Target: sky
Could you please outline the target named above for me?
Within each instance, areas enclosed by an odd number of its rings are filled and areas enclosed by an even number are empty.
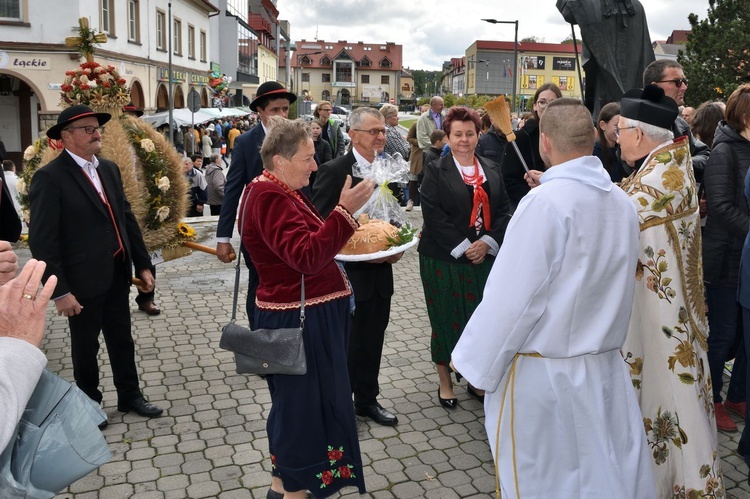
[[[443,62],[453,57],[461,57],[475,40],[494,40],[513,41],[514,26],[481,22],[482,18],[519,21],[519,39],[535,36],[549,43],[559,43],[571,33],[570,25],[565,22],[555,6],[555,0],[297,0],[278,0],[279,19],[290,21],[292,40],[315,40],[375,43],[394,42],[403,46],[404,66],[413,69],[440,70]],[[705,19],[709,0],[640,0],[645,10],[652,41],[665,39],[676,29],[689,29],[688,14],[693,13]],[[576,31],[579,40],[580,32]]]

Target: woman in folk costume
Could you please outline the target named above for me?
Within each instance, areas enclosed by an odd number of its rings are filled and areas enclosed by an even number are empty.
[[[703,289],[700,222],[691,157],[687,140],[674,139],[670,130],[678,112],[677,104],[653,84],[642,90],[631,90],[623,96],[617,132],[622,158],[635,172],[621,184],[638,210],[640,226],[640,240],[633,307],[627,339],[622,351],[638,396],[648,443],[651,449],[658,496],[663,497],[724,497],[725,493],[719,456],[711,382],[706,352],[707,327]]]

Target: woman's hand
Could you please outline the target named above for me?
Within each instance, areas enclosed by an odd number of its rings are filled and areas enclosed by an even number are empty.
[[[485,242],[481,240],[477,240],[468,248],[464,254],[473,264],[481,264],[484,260],[490,248],[490,246]]]
[[[364,180],[354,187],[351,187],[352,181],[352,177],[348,174],[339,199],[339,204],[351,213],[354,213],[358,210],[367,202],[376,186],[375,182],[373,180],[369,179]]]
[[[543,172],[535,170],[531,170],[524,175],[524,180],[525,179],[529,187],[532,189],[540,185],[540,177],[542,176]]]

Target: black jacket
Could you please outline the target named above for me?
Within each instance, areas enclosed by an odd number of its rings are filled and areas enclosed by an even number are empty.
[[[518,156],[513,144],[508,144],[505,148],[501,165],[501,170],[507,193],[510,199],[513,211],[520,201],[530,190],[524,178],[526,172],[521,161]],[[539,140],[540,134],[537,121],[533,119],[528,119],[523,128],[516,131],[516,144],[524,158],[529,169],[534,170],[544,171],[545,167],[539,152]]]
[[[472,243],[484,235],[484,231],[478,235],[470,223],[473,201],[468,189],[455,164],[452,154],[448,154],[442,158],[424,166],[424,177],[420,192],[424,223],[418,248],[419,254],[456,263],[470,263],[464,255],[456,259],[449,253],[467,238]],[[510,204],[498,166],[489,160],[479,157],[479,161],[485,173],[487,180],[490,202],[490,215],[491,231],[485,233],[501,246],[510,217],[509,212]]]
[[[682,117],[678,116],[675,120],[672,130],[676,138],[683,136],[687,136],[689,141],[689,146],[693,164],[693,168],[696,181],[699,184],[703,182],[703,175],[708,162],[711,149],[705,144],[693,136],[689,125]]]
[[[736,287],[738,283],[739,264],[744,241],[750,227],[750,212],[744,193],[744,180],[750,166],[750,142],[725,123],[721,122],[717,129],[711,153],[706,166],[703,178],[708,206],[708,215],[703,234],[703,261],[705,281],[712,285],[722,287]]]
[[[499,165],[501,165],[506,147],[508,143],[505,135],[499,136],[493,124],[488,132],[480,136],[478,142],[476,149],[476,155],[489,159]]]

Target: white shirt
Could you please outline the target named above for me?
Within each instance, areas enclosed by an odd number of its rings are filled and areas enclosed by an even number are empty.
[[[101,183],[97,171],[99,165],[99,161],[97,157],[93,155],[93,162],[87,160],[81,157],[76,155],[69,150],[66,150],[89,178],[102,199],[106,198],[103,192]]]
[[[22,211],[19,199],[19,195],[17,187],[18,177],[16,173],[12,171],[4,171],[4,178],[14,205],[19,217],[23,221]]]

